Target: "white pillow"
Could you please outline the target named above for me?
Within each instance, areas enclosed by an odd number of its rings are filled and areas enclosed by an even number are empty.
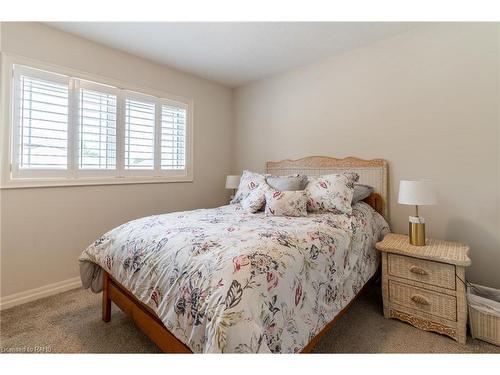
[[[358,173],[345,173],[341,174],[334,174],[317,177],[311,177],[306,187],[306,191],[309,197],[307,207],[308,211],[314,212],[323,211],[332,212],[342,214],[352,214],[352,208],[351,204],[354,191],[354,184],[359,178]]]
[[[262,184],[257,188],[253,190],[241,201],[241,205],[244,210],[251,213],[255,213],[262,209],[266,201],[265,192],[266,194],[267,187]]]
[[[234,197],[230,203],[233,204],[240,203],[244,199],[254,190],[258,188],[267,185],[265,180],[265,176],[261,174],[248,171],[249,170],[244,170],[240,181],[238,189]]]
[[[301,216],[307,216],[307,206],[308,198],[305,190],[297,191],[280,191],[269,189],[265,195],[265,200],[266,204],[265,209],[266,214],[278,216],[292,216],[296,217]]]

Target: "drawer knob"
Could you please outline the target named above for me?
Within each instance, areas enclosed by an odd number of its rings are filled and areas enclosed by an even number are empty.
[[[411,266],[410,268],[410,272],[420,275],[427,275],[427,271],[420,267],[416,266]]]
[[[416,294],[412,296],[411,299],[413,301],[416,303],[424,305],[429,305],[429,303],[428,299],[421,295]]]

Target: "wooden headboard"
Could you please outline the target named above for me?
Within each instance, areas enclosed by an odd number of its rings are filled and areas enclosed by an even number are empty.
[[[321,156],[311,156],[296,160],[269,161],[266,165],[266,173],[277,175],[285,175],[298,173],[310,176],[317,176],[348,171],[352,171],[360,174],[359,183],[369,185],[374,188],[375,193],[365,200],[389,221],[388,192],[388,164],[386,160],[380,159],[365,160],[353,157],[348,157],[343,159]]]

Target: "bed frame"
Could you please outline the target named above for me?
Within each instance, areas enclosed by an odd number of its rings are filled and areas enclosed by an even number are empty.
[[[317,156],[313,156],[295,160],[286,160],[275,162],[268,162],[266,166],[266,172],[275,175],[284,175],[298,173],[310,176],[317,176],[332,173],[338,173],[344,171],[356,171],[360,176],[359,183],[367,184],[374,187],[375,192],[369,197],[365,201],[388,220],[388,166],[386,161],[381,159],[364,160],[352,157],[341,159]],[[163,351],[169,353],[193,353],[190,349],[173,335],[165,326],[150,307],[140,301],[103,269],[102,318],[104,322],[109,322],[111,318],[111,304],[112,300],[124,312],[133,319],[136,325]],[[333,320],[329,323],[303,348],[302,353],[307,353],[311,352],[322,336],[330,330],[338,320],[348,309],[371,281],[376,278],[377,274],[368,281],[357,295],[337,314]]]

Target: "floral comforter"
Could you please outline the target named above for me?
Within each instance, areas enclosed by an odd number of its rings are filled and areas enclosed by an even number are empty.
[[[102,287],[102,268],[108,272],[137,298],[152,308],[170,332],[183,342],[194,352],[255,352],[292,353],[302,350],[313,337],[345,307],[374,273],[379,261],[374,245],[389,229],[384,219],[364,202],[354,205],[353,215],[337,215],[329,213],[310,214],[306,217],[280,217],[246,213],[239,204],[220,207],[146,217],[126,223],[108,232],[85,250],[79,258],[83,285],[98,293]]]

